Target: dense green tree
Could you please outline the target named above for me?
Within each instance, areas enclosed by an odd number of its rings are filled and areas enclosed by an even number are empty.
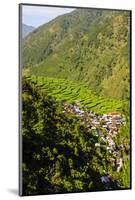
[[[22,84],[23,88],[22,99],[22,131],[23,153],[23,163],[22,167],[23,171],[23,194],[38,194],[53,193],[72,192],[83,191],[100,190],[105,189],[100,179],[103,170],[107,168],[107,164],[104,159],[104,155],[95,148],[95,143],[98,142],[98,139],[91,130],[81,124],[79,118],[73,115],[67,113],[63,113],[61,103],[53,99],[44,92],[40,91],[38,87],[24,78]]]

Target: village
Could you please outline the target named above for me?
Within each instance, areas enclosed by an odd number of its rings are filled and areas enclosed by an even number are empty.
[[[121,125],[125,125],[126,123],[124,116],[122,116],[122,114],[118,112],[111,112],[107,114],[100,115],[94,112],[89,110],[85,107],[81,109],[81,105],[79,101],[78,101],[73,105],[64,103],[63,106],[63,113],[70,113],[74,114],[79,117],[80,117],[82,125],[84,125],[92,130],[93,130],[94,135],[98,137],[98,143],[95,143],[95,148],[101,149],[104,146],[106,148],[106,152],[109,154],[108,161],[114,171],[118,172],[122,169],[123,163],[123,159],[122,152],[124,148],[123,144],[119,144],[119,146],[115,144],[115,139],[119,133],[119,128],[120,130]],[[103,172],[101,179],[102,182],[107,190],[110,186],[111,180],[111,176]]]

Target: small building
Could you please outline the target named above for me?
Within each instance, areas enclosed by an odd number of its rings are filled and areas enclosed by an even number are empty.
[[[95,143],[95,147],[100,147],[100,143]]]
[[[120,119],[118,120],[122,119],[121,113],[117,112],[111,112],[107,114],[109,115],[108,116],[112,118],[112,120],[115,120]]]

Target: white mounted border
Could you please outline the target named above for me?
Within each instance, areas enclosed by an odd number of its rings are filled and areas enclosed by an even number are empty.
[[[125,9],[132,10],[132,120],[133,118],[132,127],[132,166],[133,164],[132,173],[132,190],[120,191],[98,192],[81,193],[71,194],[65,194],[44,196],[24,197],[30,199],[36,199],[38,200],[47,198],[49,200],[79,200],[77,199],[105,200],[109,199],[110,200],[122,200],[133,199],[135,192],[135,130],[135,103],[134,105],[135,99],[135,36],[135,0],[54,0],[15,0],[4,0],[0,2],[0,57],[0,124],[0,199],[4,200],[8,199],[12,200],[21,199],[17,196],[18,184],[18,23],[18,3],[27,3],[70,6],[90,7],[101,8],[121,9]]]

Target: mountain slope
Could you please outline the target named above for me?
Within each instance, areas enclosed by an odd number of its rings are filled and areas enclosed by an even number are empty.
[[[24,38],[25,37],[35,29],[35,27],[26,25],[27,24],[22,24],[22,37]]]
[[[119,174],[110,161],[112,154],[106,148],[109,144],[103,142],[100,137],[101,133],[106,137],[107,131],[102,126],[95,129],[90,128],[86,126],[86,117],[82,118],[72,113],[63,112],[63,104],[46,93],[39,84],[27,78],[23,77],[22,86],[22,121],[23,155],[23,163],[22,167],[23,173],[23,195],[38,194],[60,193],[71,192],[82,192],[114,189],[129,188],[130,184],[129,175],[129,160],[124,160],[123,170],[121,170]],[[119,131],[118,136],[115,140],[117,150],[120,144],[124,145],[124,150],[119,149],[120,155],[128,157],[126,152],[129,152],[128,129],[124,125],[121,139],[121,131]],[[110,188],[106,187],[101,180],[104,170],[107,174],[111,174]],[[95,146],[100,143],[102,148]],[[117,153],[116,161],[119,156]],[[95,113],[93,118],[96,117]]]
[[[126,11],[114,11],[90,9],[78,9],[70,13],[60,16],[48,23],[42,26],[27,37],[23,42],[23,66],[29,68],[31,74],[68,79],[83,83],[96,92],[106,96],[121,99],[129,99],[130,82],[129,78],[130,62],[130,12]]]

